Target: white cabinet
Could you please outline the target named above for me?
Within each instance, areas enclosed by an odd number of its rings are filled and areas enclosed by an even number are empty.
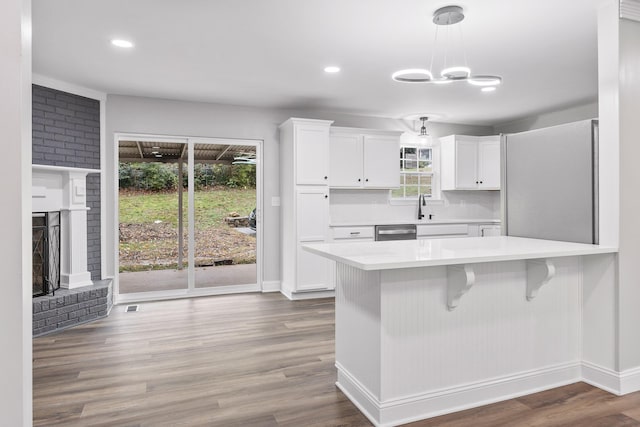
[[[327,242],[328,233],[329,201],[328,188],[324,188],[308,186],[303,187],[299,186],[297,190],[296,211],[297,222],[296,226],[297,232],[297,246],[296,291],[326,289],[331,285],[329,276],[330,270],[329,260],[323,258],[304,250],[301,245]]]
[[[374,241],[375,235],[375,226],[352,226],[348,227],[332,227],[332,237],[334,242],[359,241]]]
[[[299,185],[326,185],[329,181],[329,128],[321,124],[317,125],[310,123],[303,124],[294,124],[294,144],[295,160],[294,164],[296,171],[296,183]]]
[[[440,139],[441,143],[441,190],[500,190],[500,136],[477,137],[473,136],[451,135]]]
[[[426,239],[448,238],[463,237],[469,237],[469,228],[468,224],[435,224],[431,225],[427,224],[419,224],[417,227],[417,240]]]
[[[329,185],[333,188],[397,188],[400,183],[399,152],[400,136],[401,132],[391,131],[378,131],[349,128],[332,127],[331,131],[330,144],[330,152]]]
[[[501,234],[501,226],[497,224],[473,224],[469,226],[469,237],[479,237],[500,236]]]
[[[280,182],[281,212],[281,290],[291,298],[296,298],[296,293],[331,290],[333,285],[331,278],[332,266],[328,260],[304,250],[302,246],[306,244],[327,242],[329,235],[329,190],[328,183],[329,171],[329,132],[331,121],[292,118],[280,125]]]
[[[363,154],[363,150],[362,137],[357,134],[334,134],[332,133],[330,137],[330,167],[329,172],[330,178],[329,183],[330,187],[340,187],[349,188],[362,187],[363,179],[363,164],[362,160]]]
[[[499,225],[479,225],[478,230],[479,228],[479,237],[500,236],[501,234],[501,226]]]
[[[375,239],[375,226],[340,226],[338,227],[332,227],[331,231],[332,243],[364,242],[373,242]],[[334,261],[330,261],[331,268],[330,269],[330,280],[333,288],[335,288],[337,280],[336,271],[336,264]]]

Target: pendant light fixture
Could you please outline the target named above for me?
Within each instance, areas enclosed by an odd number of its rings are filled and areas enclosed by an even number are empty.
[[[425,123],[428,119],[428,117],[420,117],[421,122],[422,120],[422,125],[420,129],[420,132],[419,136],[422,137],[428,137],[429,135],[426,128]]]
[[[423,116],[418,119],[422,122],[419,133],[417,135],[421,145],[429,145],[432,141],[431,137],[428,132],[426,126],[425,122],[428,120],[428,116]]]
[[[473,75],[467,63],[461,24],[465,16],[460,6],[452,5],[437,9],[432,17],[435,25],[435,37],[431,55],[430,69],[417,68],[401,70],[393,73],[392,79],[399,82],[410,83],[422,83],[447,84],[459,81],[466,81],[472,85],[485,87],[490,86],[494,87],[502,83],[502,77],[493,75]],[[434,62],[438,48],[438,31],[440,27],[446,27],[446,39],[442,49],[443,53],[441,61],[442,67],[438,77],[434,77]],[[456,64],[451,62],[454,55],[448,50],[453,39],[452,28],[455,24],[458,28],[461,45],[461,51],[459,56],[463,62]]]

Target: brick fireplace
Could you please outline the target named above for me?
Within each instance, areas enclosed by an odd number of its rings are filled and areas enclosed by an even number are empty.
[[[100,170],[44,165],[32,165],[32,212],[36,218],[43,213],[59,212],[59,276],[60,290],[53,294],[33,298],[33,336],[40,335],[106,316],[111,305],[111,281],[92,281],[90,273],[87,268],[87,213],[89,209],[86,203],[86,179],[88,174],[100,173]]]

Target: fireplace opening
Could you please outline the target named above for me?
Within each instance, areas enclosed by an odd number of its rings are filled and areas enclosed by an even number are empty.
[[[32,283],[33,297],[46,295],[50,293],[54,294],[56,290],[60,288],[60,212],[41,212],[32,214],[32,255],[33,259],[32,276]]]

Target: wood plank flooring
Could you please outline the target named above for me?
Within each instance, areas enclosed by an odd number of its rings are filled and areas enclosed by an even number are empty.
[[[335,386],[334,349],[334,299],[289,301],[279,294],[243,294],[140,304],[139,312],[124,313],[124,306],[115,306],[110,317],[53,335],[34,339],[34,426],[371,426],[368,421]],[[585,426],[589,427],[640,426],[640,393],[619,397],[581,383],[411,424],[415,427],[440,426]]]

